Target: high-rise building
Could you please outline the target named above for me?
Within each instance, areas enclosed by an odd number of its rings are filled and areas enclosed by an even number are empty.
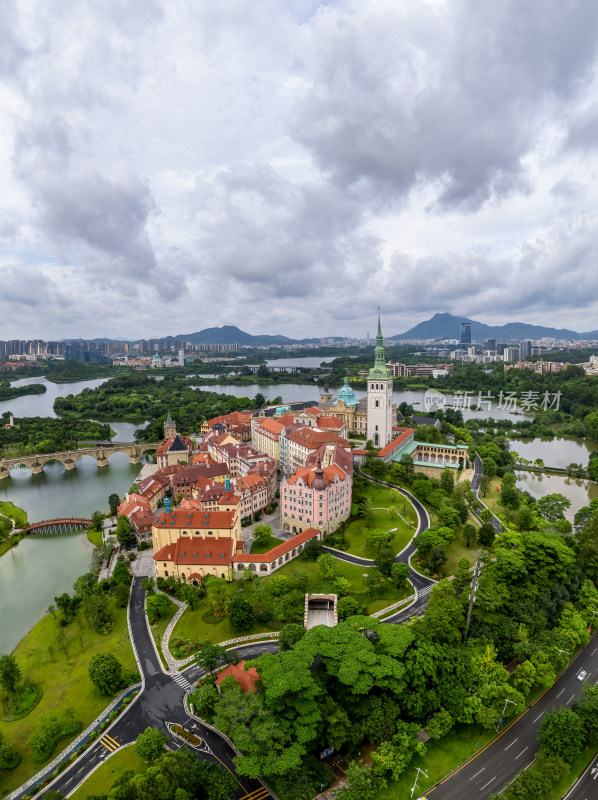
[[[520,342],[520,355],[522,360],[532,355],[532,344],[531,340],[524,340]]]
[[[460,322],[460,344],[470,345],[472,340],[471,335],[471,323],[467,322]]]
[[[393,413],[393,381],[391,373],[386,365],[386,361],[380,320],[379,316],[375,352],[375,364],[369,372],[367,384],[367,439],[372,441],[374,447],[383,447],[391,441],[392,437]]]
[[[495,338],[489,338],[485,340],[484,345],[484,350],[496,351],[497,347],[497,342]]]

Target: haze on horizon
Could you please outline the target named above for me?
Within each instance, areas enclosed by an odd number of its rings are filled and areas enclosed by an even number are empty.
[[[0,0],[0,338],[131,337],[173,334],[229,323],[255,334],[362,336],[373,329],[377,305],[382,305],[385,334],[399,333],[441,310],[495,324],[518,321],[584,330],[596,329],[598,314],[598,180],[598,4],[592,0],[497,0],[493,5],[470,0],[287,0],[222,0],[218,4],[185,0],[87,0],[65,4],[56,0]]]

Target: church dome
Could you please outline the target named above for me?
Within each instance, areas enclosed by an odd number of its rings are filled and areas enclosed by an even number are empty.
[[[343,400],[345,407],[350,407],[358,405],[358,401],[355,395],[353,388],[350,386],[347,378],[345,378],[343,386],[340,389],[338,393],[337,400],[333,402],[333,405],[337,405],[338,401]]]

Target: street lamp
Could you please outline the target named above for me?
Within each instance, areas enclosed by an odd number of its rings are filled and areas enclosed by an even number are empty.
[[[500,726],[500,725],[503,721],[507,706],[510,703],[515,705],[517,704],[513,701],[508,700],[510,699],[505,699],[505,704],[501,717],[497,726],[496,731],[497,732]]]
[[[418,767],[415,768],[417,772],[415,781],[413,786],[411,790],[411,797],[413,797],[415,789],[416,789],[417,783],[419,776],[420,773],[424,774],[425,777],[428,778],[427,772],[426,774],[423,769],[422,770]]]

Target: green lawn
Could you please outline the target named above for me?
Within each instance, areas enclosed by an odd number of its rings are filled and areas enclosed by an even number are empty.
[[[53,711],[60,718],[65,708],[70,707],[76,709],[76,720],[81,721],[84,727],[90,724],[110,702],[111,698],[103,696],[95,689],[88,676],[88,665],[92,656],[100,652],[109,652],[115,654],[121,662],[126,673],[137,669],[130,643],[126,619],[126,610],[113,607],[114,627],[108,635],[101,635],[90,629],[84,618],[79,617],[65,629],[59,628],[57,619],[48,614],[41,619],[19,644],[14,653],[24,678],[41,686],[44,695],[32,713],[22,719],[12,722],[0,722],[0,731],[7,739],[16,744],[22,755],[22,761],[16,769],[8,772],[0,771],[0,797],[16,788],[41,768],[34,763],[26,741],[42,714]],[[67,657],[59,646],[57,641],[61,631],[67,636]],[[70,743],[72,737],[61,741],[54,755]],[[54,661],[48,647],[52,648]]]
[[[96,547],[103,547],[103,541],[102,532],[94,529],[89,528],[87,532],[87,537],[90,542]]]
[[[161,642],[168,625],[178,610],[178,606],[169,599],[169,609],[167,614],[152,625],[149,626],[155,643],[163,664],[166,668],[168,666],[161,650]]]
[[[438,741],[430,740],[426,743],[427,752],[425,756],[414,758],[409,767],[398,781],[389,781],[387,788],[377,793],[376,800],[398,800],[410,797],[415,777],[415,768],[419,767],[427,772],[428,778],[421,774],[418,784],[416,797],[424,796],[426,790],[485,746],[495,736],[494,731],[484,731],[474,726],[458,725],[452,734],[445,738]]]
[[[26,512],[12,503],[5,501],[0,501],[0,513],[14,520],[18,528],[26,527],[28,523]]]
[[[464,557],[468,559],[471,566],[476,562],[476,556],[471,552],[476,548],[473,543],[468,549],[462,531],[458,531],[454,539],[450,544],[446,546],[445,551],[448,559],[442,570],[443,576],[447,577],[455,574],[458,561]]]
[[[129,770],[139,773],[144,772],[148,766],[141,757],[137,755],[134,744],[119,749],[91,774],[87,780],[70,796],[70,800],[84,800],[89,795],[101,795],[106,794],[116,780],[125,772]]]
[[[397,528],[389,544],[394,553],[399,553],[410,542],[416,530],[407,526],[397,515],[387,511],[375,511],[373,528],[388,531]],[[349,522],[344,532],[345,543],[347,544],[347,552],[365,558],[375,559],[378,553],[378,548],[368,545],[366,540],[363,520],[358,517]]]
[[[208,641],[215,643],[237,638],[241,635],[232,629],[226,616],[214,625],[205,620],[212,619],[210,602],[205,597],[194,611],[187,609],[177,623],[171,637],[171,642],[178,637],[186,638],[195,642]],[[367,595],[363,575],[368,569],[337,560],[337,575],[348,578],[351,582],[353,596],[365,605],[365,613],[370,614],[382,609],[406,597],[410,590],[399,590],[390,585],[384,596],[372,599]],[[276,570],[275,575],[285,575],[289,577],[305,574],[308,578],[308,593],[333,592],[334,581],[322,581],[316,563],[299,557]],[[273,621],[269,623],[256,623],[246,635],[250,635],[280,630],[281,623]],[[230,594],[234,593],[234,584],[229,585]],[[260,579],[267,583],[270,577]]]
[[[252,554],[262,554],[267,552],[280,544],[284,543],[282,539],[278,539],[270,535],[267,540],[263,543],[259,543],[255,540],[252,544],[250,552]]]

